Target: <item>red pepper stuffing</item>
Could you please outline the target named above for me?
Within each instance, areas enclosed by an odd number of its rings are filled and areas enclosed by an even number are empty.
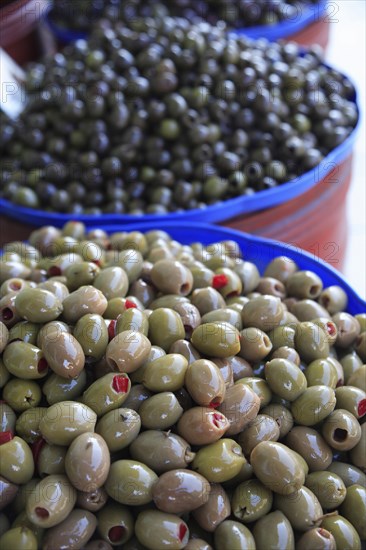
[[[187,530],[187,526],[183,523],[182,522],[179,526],[179,530],[178,535],[180,541],[184,541],[183,540],[186,534]]]
[[[37,367],[38,372],[41,373],[48,369],[48,365],[47,361],[44,357],[39,360]]]
[[[333,324],[329,323],[326,324],[327,331],[330,336],[334,336],[336,332],[336,329]]]
[[[219,427],[220,429],[223,416],[219,413],[214,413],[213,416],[213,423],[218,429]]]
[[[209,405],[210,408],[216,408],[220,405],[220,401],[216,400],[212,400],[210,404]]]
[[[133,308],[137,308],[137,304],[132,301],[128,299],[125,302],[125,308],[128,309]]]
[[[60,267],[56,266],[51,266],[48,270],[48,275],[52,277],[55,276],[60,276],[62,272],[61,271]]]
[[[366,399],[362,399],[364,400],[361,400],[358,406],[358,409],[357,409],[359,417],[361,417],[365,415],[366,413]]]
[[[31,448],[36,469],[37,469],[38,461],[40,452],[43,446],[44,446],[46,442],[41,436],[32,444]]]
[[[221,289],[222,288],[228,283],[228,279],[226,275],[222,274],[217,274],[219,275],[215,275],[212,280],[212,287],[217,290]]]
[[[12,440],[14,436],[13,432],[9,430],[0,433],[0,445],[2,445]]]
[[[112,386],[114,390],[118,393],[126,393],[128,389],[129,384],[129,380],[127,377],[120,375],[116,375],[113,379]]]
[[[117,321],[112,319],[108,327],[108,331],[109,341],[110,341],[115,337],[116,333],[116,325]]]
[[[40,507],[36,507],[35,512],[37,516],[41,519],[47,519],[49,516],[49,511],[44,508]]]
[[[108,537],[112,543],[116,543],[121,540],[125,532],[125,528],[122,526],[113,526],[108,532]]]

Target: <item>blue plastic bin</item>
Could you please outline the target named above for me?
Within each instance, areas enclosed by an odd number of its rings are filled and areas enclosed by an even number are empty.
[[[341,286],[348,295],[348,304],[347,311],[353,315],[366,312],[366,302],[355,292],[338,271],[331,267],[323,261],[316,258],[311,254],[300,249],[283,243],[250,235],[234,230],[198,223],[187,223],[183,225],[168,222],[164,223],[132,224],[127,227],[118,225],[105,226],[95,225],[95,227],[103,228],[109,233],[121,231],[140,231],[145,232],[158,229],[166,231],[172,238],[183,244],[190,244],[194,242],[200,242],[206,245],[217,243],[224,240],[235,240],[241,248],[244,259],[255,263],[262,274],[269,261],[278,256],[284,255],[295,261],[300,269],[314,271],[322,279],[324,286],[337,285]]]

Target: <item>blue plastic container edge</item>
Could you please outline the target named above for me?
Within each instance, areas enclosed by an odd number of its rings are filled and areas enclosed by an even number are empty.
[[[178,213],[170,213],[162,215],[147,214],[142,217],[125,214],[103,214],[102,218],[105,225],[114,224],[151,223],[172,221],[181,222],[205,221],[207,223],[220,222],[236,216],[266,209],[288,201],[302,194],[311,188],[324,178],[351,153],[361,121],[360,110],[357,100],[357,92],[353,99],[357,107],[359,115],[357,123],[349,137],[341,144],[330,152],[318,166],[294,180],[268,190],[260,191],[251,196],[245,196],[237,197],[203,209],[195,209]],[[60,227],[69,220],[75,217],[88,226],[95,224],[97,219],[101,219],[102,216],[62,214],[19,206],[7,200],[0,198],[0,213],[23,222],[38,226],[51,224]]]
[[[43,19],[55,37],[61,42],[65,44],[68,44],[75,41],[79,39],[86,39],[89,33],[80,31],[74,31],[62,28],[56,25],[53,21],[49,14],[52,9],[48,10]]]
[[[95,228],[103,229],[110,234],[119,231],[137,231],[146,232],[152,230],[163,230],[183,244],[190,244],[194,242],[200,242],[206,245],[215,244],[223,240],[233,240],[237,242],[242,250],[244,259],[254,262],[262,273],[267,264],[275,257],[284,255],[294,260],[301,269],[315,271],[323,281],[324,286],[339,285],[344,289],[348,296],[348,311],[353,314],[366,312],[366,302],[349,284],[338,271],[324,261],[305,251],[292,245],[269,239],[255,236],[235,230],[211,225],[204,223],[191,223],[177,224],[169,222],[161,223],[118,225],[95,225]]]
[[[285,20],[272,26],[268,25],[261,25],[252,27],[230,30],[230,33],[234,35],[243,35],[249,38],[255,39],[264,38],[270,41],[274,41],[288,37],[297,33],[306,27],[322,19],[325,20],[327,14],[326,7],[329,0],[321,0],[318,4],[314,5],[304,6],[302,12],[295,21],[289,20]]]

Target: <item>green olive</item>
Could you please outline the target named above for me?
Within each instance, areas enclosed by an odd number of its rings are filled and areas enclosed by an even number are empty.
[[[98,422],[95,431],[102,436],[108,446],[110,452],[118,451],[130,445],[138,435],[141,427],[141,420],[139,415],[134,410],[126,408],[120,408],[107,412]]]
[[[235,477],[239,472],[242,466],[246,461],[242,453],[241,447],[234,440],[224,438],[209,445],[200,448],[197,452],[192,464],[193,470],[197,471],[209,481],[213,483],[221,483]]]
[[[84,368],[77,377],[68,379],[60,376],[55,373],[51,374],[43,385],[42,390],[46,398],[49,405],[52,405],[61,401],[73,400],[80,397],[87,383],[87,374]]]
[[[336,403],[336,409],[345,409],[358,419],[362,418],[366,413],[366,392],[359,388],[349,385],[336,388],[335,393],[337,402]]]
[[[214,536],[215,544],[215,548],[219,548],[222,550],[241,550],[244,548],[248,550],[255,550],[256,546],[254,538],[250,530],[239,522],[230,520],[224,520],[217,528]]]
[[[43,437],[50,444],[69,446],[74,439],[79,435],[86,432],[93,432],[96,423],[97,415],[91,408],[84,404],[72,401],[64,401],[52,405],[48,408],[45,414],[40,421],[40,430]]]
[[[244,328],[240,333],[240,345],[239,356],[251,363],[260,361],[266,357],[272,350],[272,344],[268,335],[258,328],[254,327]]]
[[[166,307],[160,307],[154,310],[149,317],[149,334],[148,332],[149,339],[153,345],[156,345],[162,348],[167,352],[174,342],[185,338],[185,329],[180,315],[175,311]]]
[[[65,378],[74,378],[79,376],[85,364],[85,354],[78,340],[72,335],[66,332],[57,333],[57,339],[55,342],[56,332],[52,330],[46,334],[42,339],[42,349],[45,359],[52,370],[58,375]]]
[[[202,406],[216,406],[222,403],[225,397],[225,382],[219,368],[211,361],[204,359],[199,359],[189,365],[185,374],[185,386],[189,393],[196,403]]]
[[[304,373],[309,387],[310,386],[321,385],[325,385],[335,389],[337,385],[338,381],[338,373],[333,363],[327,359],[318,359],[311,362],[307,367]]]
[[[145,429],[158,429],[165,430],[176,424],[183,413],[183,409],[174,393],[170,392],[161,392],[150,397],[142,403],[139,412],[142,424]]]
[[[116,266],[112,266],[104,269],[97,274],[92,284],[99,290],[101,291],[108,301],[117,297],[125,297],[128,291],[129,283],[127,273],[120,267]],[[88,284],[87,282],[82,284]]]
[[[146,504],[152,501],[152,489],[157,479],[157,475],[151,469],[141,462],[130,460],[118,460],[111,464],[108,477],[105,483],[105,488],[109,496],[119,503],[131,506],[136,506]]]
[[[38,473],[43,479],[46,475],[59,474],[65,474],[65,459],[67,450],[65,447],[57,445],[50,445],[46,443],[42,441],[37,460],[37,467]]]
[[[366,476],[360,469],[355,466],[351,464],[347,464],[343,462],[337,462],[333,461],[327,468],[327,470],[336,473],[342,479],[344,483],[347,488],[351,485],[355,484],[359,484],[364,486],[366,483]]]
[[[271,510],[273,499],[272,491],[269,489],[259,481],[252,478],[251,480],[245,481],[237,486],[234,492],[231,503],[233,515],[243,523],[250,523],[266,515]]]
[[[329,531],[333,536],[335,540],[337,550],[344,550],[348,549],[357,550],[361,550],[361,540],[356,530],[350,522],[344,517],[339,515],[325,517],[322,521],[321,527]]]
[[[305,550],[311,548],[315,550],[336,550],[336,545],[335,540],[333,536],[330,532],[325,529],[320,527],[316,527],[309,530],[304,533],[297,542],[296,546],[297,550]]]
[[[42,395],[40,386],[33,380],[24,380],[16,378],[12,378],[6,383],[3,389],[3,398],[15,412],[22,412],[33,407],[37,407],[41,400]]]
[[[295,340],[295,347],[303,360],[308,363],[317,359],[327,358],[329,354],[329,345],[326,333],[316,324],[312,322],[302,322],[296,327]]]
[[[124,331],[131,330],[141,332],[144,336],[148,336],[149,327],[149,323],[145,313],[136,308],[131,308],[126,310],[118,317],[116,325],[116,335]]]
[[[259,518],[252,530],[257,549],[265,548],[269,550],[279,550],[283,549],[290,550],[294,550],[295,546],[294,533],[290,523],[284,514],[280,511],[276,510],[265,515]]]
[[[252,422],[239,433],[238,440],[243,450],[245,456],[249,456],[252,451],[255,447],[258,444],[262,441],[278,441],[280,434],[280,429],[275,419],[270,416],[259,414]]]
[[[123,404],[127,397],[131,386],[131,382],[127,374],[123,373],[108,373],[95,381],[86,389],[82,395],[82,401],[87,407],[91,409],[99,416],[101,416],[110,411],[118,408]]]
[[[0,537],[0,545],[3,550],[10,550],[14,548],[18,550],[37,550],[38,546],[36,537],[32,531],[28,528],[24,526],[13,527],[13,528],[9,530]]]
[[[308,426],[312,426],[320,422],[330,415],[334,409],[336,402],[335,393],[333,389],[323,385],[316,385],[308,388],[291,404],[291,411],[294,417],[295,422],[301,425]]]
[[[285,440],[286,445],[301,455],[308,465],[310,471],[319,471],[327,469],[331,463],[333,458],[332,451],[329,446],[318,431],[306,426],[295,426],[289,431]]]
[[[69,514],[75,505],[76,499],[76,491],[71,484],[65,475],[49,475],[41,480],[32,490],[29,494],[27,501],[26,508],[28,518],[36,525],[47,529],[61,523]]]
[[[111,501],[101,508],[97,514],[98,526],[98,530],[104,542],[98,544],[93,550],[110,550],[112,547],[121,545],[125,546],[125,544],[132,536],[134,529],[134,522],[132,514],[127,507],[112,501]],[[108,543],[108,547],[103,546]]]
[[[250,386],[245,383],[246,378],[236,382],[234,386],[227,388],[224,400],[218,408],[218,412],[222,413],[229,422],[229,426],[225,433],[228,435],[235,435],[239,433],[257,416],[260,406],[260,398],[254,390]]]
[[[15,301],[15,306],[19,315],[28,321],[36,323],[45,323],[57,319],[63,311],[63,307],[61,302],[55,295],[48,291],[40,288],[26,288],[19,293]]]
[[[186,547],[189,537],[189,530],[187,525],[179,516],[162,512],[157,510],[146,510],[140,512],[137,518],[135,526],[135,533],[140,543],[150,550],[160,550],[163,548],[174,550],[180,550]]]
[[[63,316],[67,323],[74,324],[84,315],[91,314],[103,315],[107,307],[108,301],[101,291],[90,285],[85,285],[80,287],[63,300]]]
[[[186,469],[174,469],[160,475],[152,490],[153,499],[157,508],[162,511],[176,514],[180,514],[192,511],[202,506],[207,503],[211,489],[209,482],[201,475]]]
[[[61,548],[73,547],[75,548],[83,546],[92,537],[97,525],[97,519],[91,512],[79,509],[73,509],[67,518],[57,525],[47,530],[43,541],[42,548],[45,550],[53,550],[55,547],[55,542]]]
[[[40,421],[48,409],[45,407],[33,407],[22,412],[18,418],[15,426],[17,435],[24,439],[27,443],[31,444],[35,442],[40,436],[40,427],[39,429]]]
[[[307,475],[305,482],[305,486],[309,488],[317,497],[323,509],[332,510],[338,507],[344,500],[346,496],[346,488],[342,480],[338,475],[331,472],[323,471],[318,471]]]
[[[289,401],[294,401],[304,392],[307,387],[307,382],[305,376],[296,364],[286,359],[273,359],[265,364],[265,378],[271,390],[280,397]]]
[[[9,431],[14,432],[17,419],[17,417],[15,413],[9,405],[4,401],[0,401],[0,432],[4,432]]]
[[[211,488],[207,502],[192,512],[194,518],[202,529],[203,529],[207,532],[214,532],[220,523],[230,516],[231,508],[230,500],[224,488],[219,484],[211,484]]]
[[[22,379],[35,379],[44,378],[48,372],[48,365],[46,360],[43,355],[42,350],[29,343],[21,341],[15,341],[7,345],[3,353],[3,359],[5,366],[12,375]]]
[[[297,491],[291,494],[287,495],[276,494],[274,498],[274,508],[284,513],[294,529],[300,531],[306,531],[311,528],[319,526],[323,518],[323,510],[316,496],[308,488],[303,486]]]
[[[73,486],[80,491],[89,492],[93,491],[101,487],[107,479],[110,466],[110,457],[109,450],[105,441],[99,434],[86,432],[75,438],[68,449],[65,460],[65,470],[68,477]]]
[[[351,523],[358,533],[362,541],[366,539],[366,528],[364,520],[366,511],[366,487],[355,483],[347,488],[345,498],[340,508],[340,513]]]
[[[87,314],[80,318],[74,327],[73,334],[81,346],[86,357],[96,361],[98,361],[104,354],[108,344],[108,330],[104,319],[100,315],[94,314]]]
[[[184,356],[177,354],[168,354],[147,364],[143,378],[143,383],[149,390],[157,392],[168,391],[175,391],[181,388],[184,384],[184,380],[188,365],[188,361]]]

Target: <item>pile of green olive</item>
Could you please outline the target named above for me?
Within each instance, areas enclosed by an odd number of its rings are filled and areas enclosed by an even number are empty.
[[[297,21],[302,15],[305,9],[315,9],[320,0],[181,0],[132,0],[125,2],[118,0],[59,0],[54,3],[50,17],[57,26],[68,30],[89,32],[92,24],[98,17],[106,16],[115,19],[127,21],[137,17],[164,17],[168,15],[182,17],[194,23],[202,19],[214,25],[223,20],[230,28],[244,28],[261,25],[274,25],[282,21]]]
[[[295,44],[282,45],[261,40],[252,42],[241,36],[229,36],[224,28],[203,23],[193,26],[185,19],[166,17],[158,18],[133,19],[127,24],[106,19],[100,20],[88,41],[80,40],[42,63],[31,65],[24,85],[30,99],[18,122],[2,119],[0,129],[0,152],[2,156],[0,197],[22,206],[63,213],[97,215],[102,213],[165,214],[206,207],[234,197],[249,195],[292,181],[317,166],[321,180],[323,158],[351,134],[358,118],[354,87],[348,79],[337,71],[324,65],[318,51],[314,49],[302,54]]]
[[[184,246],[161,230],[108,233],[98,229],[87,232],[82,222],[69,222],[60,230],[50,226],[34,230],[27,243],[8,243],[0,260],[0,384],[3,400],[0,404],[0,546],[2,550],[112,549],[265,550],[358,550],[366,536],[365,465],[366,363],[366,312],[353,316],[347,312],[347,295],[340,286],[325,287],[316,273],[299,269],[293,260],[283,256],[272,259],[261,276],[255,264],[244,259],[236,242],[227,240],[207,247],[197,242]]]

